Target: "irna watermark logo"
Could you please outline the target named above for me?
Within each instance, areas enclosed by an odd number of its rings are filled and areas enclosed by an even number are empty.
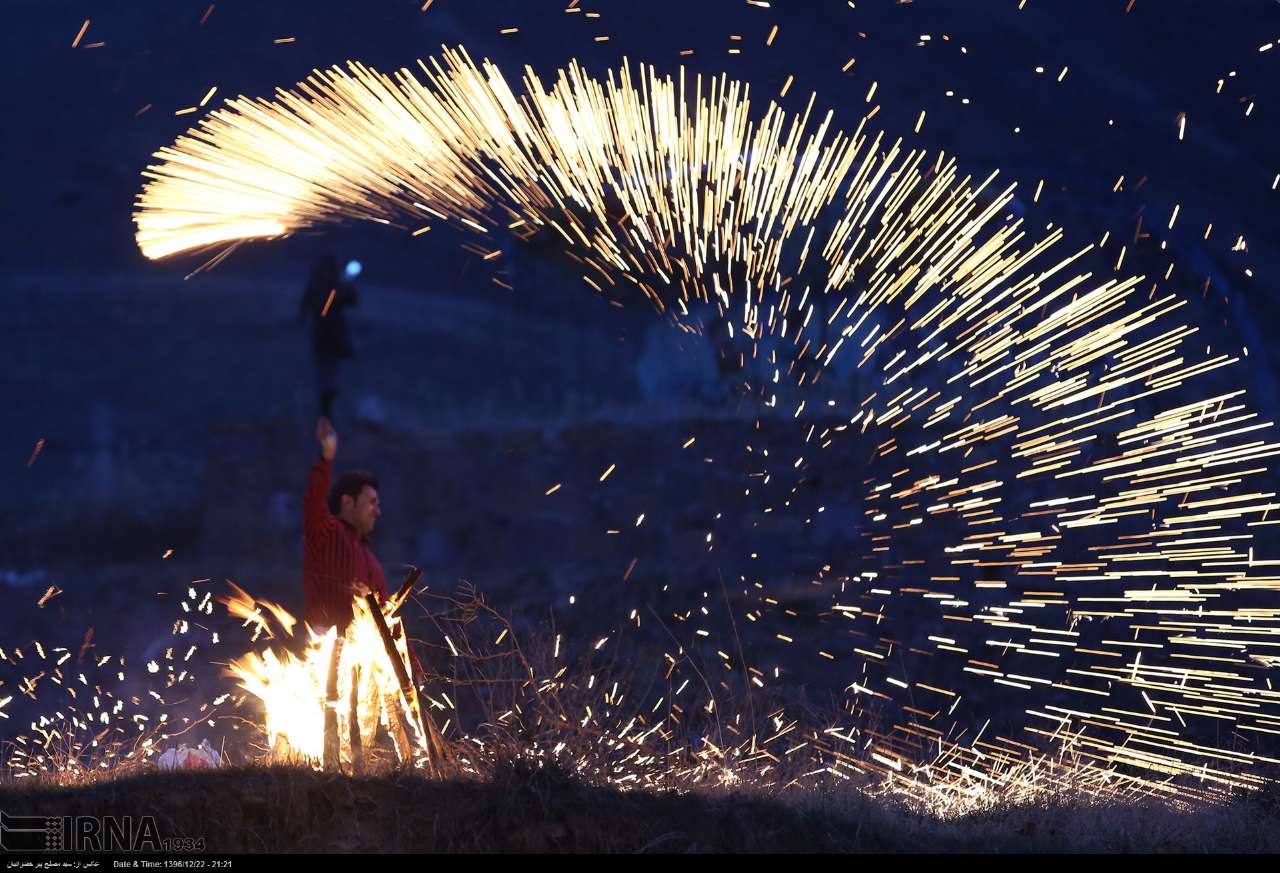
[[[7,852],[145,852],[198,851],[203,849],[203,839],[163,838],[153,816],[31,816],[11,815],[0,811],[0,848]]]

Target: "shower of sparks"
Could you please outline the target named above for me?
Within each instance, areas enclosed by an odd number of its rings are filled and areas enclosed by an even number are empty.
[[[128,661],[123,655],[92,654],[94,630],[89,628],[78,651],[60,646],[48,647],[36,639],[27,646],[0,648],[0,662],[23,674],[14,687],[21,696],[52,708],[29,723],[30,729],[0,743],[0,761],[11,778],[45,778],[58,783],[79,784],[101,778],[116,778],[147,764],[166,744],[197,729],[213,726],[230,694],[220,694],[211,700],[187,701],[198,679],[191,658],[202,646],[192,640],[201,628],[186,617],[174,620],[164,652],[146,664],[146,689],[127,673]],[[184,616],[213,616],[212,597],[192,584],[181,604]],[[0,718],[9,719],[13,695],[0,697]],[[218,634],[212,633],[209,643],[218,644]],[[179,714],[177,703],[191,704]]]
[[[822,601],[811,636],[762,580],[742,578],[741,595],[722,603],[764,630],[756,643],[810,650],[837,671],[851,723],[818,728],[775,714],[750,726],[688,657],[695,648],[762,691],[786,682],[709,626],[717,602],[705,594],[688,612],[646,614],[663,623],[703,622],[666,655],[667,688],[652,709],[612,684],[577,718],[632,754],[606,775],[620,783],[653,784],[660,778],[777,779],[785,763],[807,762],[807,775],[873,777],[935,809],[965,810],[997,790],[1051,791],[1066,779],[1098,796],[1129,792],[1175,799],[1213,799],[1260,785],[1266,735],[1280,734],[1280,691],[1271,688],[1280,628],[1269,527],[1280,523],[1267,460],[1280,450],[1229,378],[1234,355],[1191,346],[1197,327],[1176,320],[1185,300],[1140,276],[1094,275],[1095,245],[1060,255],[1061,227],[1038,238],[1010,211],[1015,186],[963,176],[954,161],[866,128],[876,106],[851,135],[814,116],[814,99],[796,116],[771,103],[756,116],[746,84],[624,66],[601,82],[574,63],[548,87],[530,71],[518,96],[491,62],[476,66],[461,49],[389,76],[359,64],[321,72],[270,100],[230,99],[156,156],[135,212],[138,246],[152,259],[363,218],[411,232],[432,220],[484,237],[515,225],[559,239],[593,293],[622,298],[639,293],[678,329],[699,334],[713,311],[767,377],[751,391],[801,430],[804,452],[782,457],[747,447],[750,497],[788,508],[832,445],[856,444],[863,456],[864,508],[849,515],[847,544],[811,580]],[[695,715],[723,728],[675,764],[652,751]],[[1023,702],[1023,737],[999,734],[982,711],[982,694]],[[873,707],[894,714],[876,730],[854,719]],[[245,621],[270,634],[260,606],[241,607]],[[839,376],[859,392],[821,394]],[[607,636],[578,642],[593,651],[610,644]],[[558,687],[556,678],[532,677],[539,691]]]

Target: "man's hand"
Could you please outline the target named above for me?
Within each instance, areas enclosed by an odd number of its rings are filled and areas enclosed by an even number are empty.
[[[322,456],[327,460],[332,460],[336,453],[338,439],[337,435],[328,418],[322,417],[317,421],[316,438],[320,444]]]

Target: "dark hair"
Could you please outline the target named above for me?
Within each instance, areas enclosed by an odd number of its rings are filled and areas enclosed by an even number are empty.
[[[339,265],[336,257],[331,254],[325,254],[314,262],[311,273],[311,282],[325,286],[325,293],[339,280]]]
[[[327,499],[328,505],[334,516],[341,513],[341,497],[350,496],[354,500],[358,498],[366,485],[376,490],[379,486],[376,477],[370,472],[359,470],[345,472],[340,475],[331,487]]]

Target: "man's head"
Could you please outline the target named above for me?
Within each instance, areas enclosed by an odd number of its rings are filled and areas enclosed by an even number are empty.
[[[371,473],[364,471],[351,471],[342,474],[332,486],[328,496],[328,505],[333,514],[350,525],[362,537],[368,536],[372,531],[377,519],[381,513],[378,492],[378,482]]]

